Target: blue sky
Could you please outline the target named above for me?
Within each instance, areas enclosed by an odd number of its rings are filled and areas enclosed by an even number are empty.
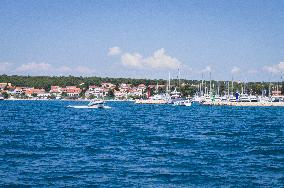
[[[176,78],[179,66],[181,73],[181,77],[188,79],[201,79],[202,73],[207,80],[211,71],[213,79],[220,80],[232,80],[231,79],[247,81],[269,81],[280,80],[281,72],[284,72],[284,33],[284,1],[280,0],[268,1],[257,0],[243,1],[217,0],[199,1],[169,1],[134,1],[118,0],[92,1],[30,0],[1,0],[0,5],[0,73],[27,75],[70,75],[146,78],[167,78],[169,72]]]

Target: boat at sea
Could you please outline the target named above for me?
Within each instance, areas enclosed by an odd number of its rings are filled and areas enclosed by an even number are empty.
[[[88,105],[81,105],[83,106],[76,105],[72,105],[66,106],[70,108],[86,109],[99,109],[112,108],[110,107],[105,105],[105,101],[101,99],[93,99],[95,100],[91,100]]]
[[[89,108],[104,108],[104,101],[102,100],[94,100],[90,101],[90,103],[88,105]]]

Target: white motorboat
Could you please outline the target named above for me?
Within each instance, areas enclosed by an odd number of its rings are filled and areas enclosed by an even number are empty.
[[[253,95],[251,95],[249,96],[250,102],[258,102],[259,101],[257,97]]]
[[[202,97],[201,96],[197,96],[197,95],[193,97],[192,100],[193,103],[201,103],[202,101]]]
[[[191,106],[192,102],[191,104],[191,101],[188,99],[184,100],[179,100],[174,102],[173,105],[176,106]]]
[[[271,98],[270,97],[262,96],[263,97],[259,97],[259,102],[264,103],[271,102]]]
[[[104,108],[104,101],[102,100],[92,100],[88,105],[88,107],[93,108]]]
[[[175,90],[170,93],[171,99],[177,99],[181,98],[181,92],[178,92],[176,87]]]
[[[167,94],[157,94],[153,96],[152,96],[147,99],[140,99],[135,101],[136,104],[167,104],[171,102],[171,99],[169,95]]]
[[[240,102],[258,102],[258,98],[256,96],[252,95],[245,94],[241,94],[240,97]]]

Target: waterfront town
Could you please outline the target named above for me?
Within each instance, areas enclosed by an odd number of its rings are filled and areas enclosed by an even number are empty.
[[[144,96],[147,88],[152,88],[156,85],[150,85],[147,87],[143,84],[139,84],[138,86],[134,86],[131,84],[125,84],[123,83],[118,86],[114,84],[110,83],[101,83],[99,86],[95,85],[91,85],[87,88],[76,86],[67,86],[63,87],[57,86],[51,86],[50,90],[46,90],[42,88],[26,87],[15,86],[11,83],[0,83],[0,91],[3,98],[8,99],[80,99],[108,98],[120,100],[125,99],[131,99],[140,98]],[[158,87],[165,87],[163,84]],[[83,85],[84,83],[79,84]]]
[[[95,85],[86,85],[85,83],[81,83],[77,85],[63,86],[55,85],[51,85],[49,89],[30,87],[16,86],[12,83],[4,82],[0,84],[0,97],[3,99],[40,99],[44,100],[51,99],[68,99],[72,100],[81,99],[97,99],[101,98],[108,100],[110,99],[115,100],[125,100],[144,99],[148,98],[152,95],[168,92],[175,94],[175,92],[180,95],[184,98],[191,98],[197,95],[202,95],[204,96],[209,95],[214,91],[216,95],[220,96],[222,95],[226,95],[226,92],[230,93],[224,85],[222,91],[220,87],[211,86],[211,83],[206,85],[206,82],[202,83],[183,83],[178,86],[174,84],[169,87],[167,84],[140,84],[133,84],[125,83],[115,84],[107,82],[103,82],[99,84]],[[251,94],[258,96],[262,95],[271,96],[282,96],[283,89],[281,84],[275,84],[268,88],[269,91],[265,90],[258,91],[250,89],[246,89],[251,91],[250,95]],[[232,88],[231,94],[235,95]],[[229,89],[233,86],[228,86]],[[245,89],[242,86],[241,90]],[[231,84],[233,85],[233,81]]]

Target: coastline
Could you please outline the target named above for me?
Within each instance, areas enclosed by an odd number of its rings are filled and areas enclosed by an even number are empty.
[[[210,106],[250,106],[267,107],[271,106],[280,107],[284,107],[284,102],[204,102],[203,105]]]
[[[5,102],[5,100],[10,101],[22,101],[20,100],[25,101],[76,101],[85,102],[83,101],[89,102],[93,100],[91,99],[22,99],[10,98],[8,99],[4,99]],[[110,102],[133,102],[136,100],[123,100],[107,99],[109,100],[105,100],[103,101]]]

